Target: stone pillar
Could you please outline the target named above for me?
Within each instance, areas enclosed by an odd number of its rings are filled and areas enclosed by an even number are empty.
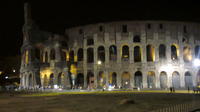
[[[94,73],[94,88],[97,88],[98,86],[97,78],[99,74],[98,74],[97,70],[94,70],[93,75]]]
[[[141,73],[143,73],[142,76],[142,78],[143,88],[147,88],[147,70],[145,70]]]
[[[58,63],[59,62],[61,61],[61,57],[62,53],[61,55],[61,50],[58,45],[57,47],[56,45],[55,50],[55,59]]]
[[[141,46],[143,51],[141,51],[142,53],[142,61],[143,63],[147,63],[146,48],[146,44],[144,44]]]
[[[110,87],[109,86],[109,73],[106,69],[105,73],[106,79],[105,77],[106,81],[106,88]]]
[[[88,71],[84,70],[84,88],[87,88],[88,84],[87,86],[87,72]]]
[[[130,55],[129,59],[129,63],[133,63],[134,56],[133,53],[133,47],[131,46],[129,46],[129,55]]]
[[[156,69],[155,72],[155,86],[156,88],[160,88],[160,75],[158,69]]]
[[[117,74],[117,83],[118,87],[119,87],[123,86],[121,84],[121,77],[122,73],[121,72],[117,72],[120,74]]]
[[[179,73],[180,77],[180,87],[183,88],[185,87],[185,73],[184,75],[185,71],[183,70],[179,72],[180,74]]]
[[[119,44],[117,47],[117,63],[119,63],[120,65],[121,61],[121,46]]]

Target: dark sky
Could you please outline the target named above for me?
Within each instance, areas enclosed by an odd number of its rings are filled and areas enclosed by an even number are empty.
[[[65,2],[61,2],[58,0],[54,0],[54,2],[50,0],[47,1],[43,0],[28,0],[31,4],[32,10],[32,15],[35,22],[39,25],[41,29],[57,33],[64,33],[64,29],[73,26],[82,25],[90,23],[123,20],[164,20],[189,21],[200,22],[200,4],[197,2],[191,2],[196,0],[190,0],[190,2],[174,2],[160,0],[160,2],[152,2],[152,0],[146,0],[150,2],[139,0],[136,0],[141,2],[128,2],[124,0],[121,0],[121,2],[117,2],[117,0],[105,0],[111,2],[105,2],[101,0],[101,2],[96,2],[97,0],[90,1],[86,1],[82,2],[73,0],[65,0]],[[20,55],[20,48],[22,44],[22,26],[24,22],[23,15],[23,5],[24,1],[16,0],[9,1],[0,3],[0,52],[0,57]]]

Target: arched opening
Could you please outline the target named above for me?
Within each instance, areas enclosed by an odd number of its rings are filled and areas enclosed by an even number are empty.
[[[151,71],[149,71],[147,75],[147,84],[148,88],[155,88],[155,72]]]
[[[100,71],[97,77],[98,87],[99,88],[103,88],[106,84],[106,78],[104,73],[102,72],[104,71]]]
[[[122,60],[124,61],[128,61],[129,59],[129,47],[126,45],[125,44],[122,48]]]
[[[115,87],[117,87],[117,74],[114,72],[110,74],[109,79],[109,84]]]
[[[126,72],[125,71],[122,75],[121,79],[122,87],[123,88],[128,89],[126,88],[130,88],[130,73]]]
[[[197,45],[195,48],[195,58],[200,59],[200,46]]]
[[[164,89],[165,88],[167,88],[167,76],[166,72],[162,71],[160,74],[160,87]]]
[[[172,87],[176,88],[180,88],[180,77],[179,73],[175,71],[175,72],[172,73]]]
[[[189,46],[185,46],[183,49],[183,58],[184,62],[190,62],[192,59],[192,52],[190,47]]]
[[[135,73],[134,77],[135,87],[142,88],[142,73],[140,71],[138,71],[136,72]]]
[[[134,49],[134,62],[141,62],[141,50],[139,46],[135,46]]]
[[[83,88],[84,84],[84,75],[81,73],[80,72],[77,76],[76,84],[78,88]]]
[[[35,49],[35,56],[38,61],[40,61],[40,49],[36,48]]]
[[[178,49],[177,45],[172,45],[171,48],[171,59],[174,61],[178,60]]]
[[[72,49],[69,53],[69,61],[74,62],[74,51]]]
[[[87,62],[89,63],[93,63],[94,61],[94,53],[93,48],[88,48],[87,51]]]
[[[197,83],[197,86],[200,86],[200,69],[197,74],[197,79],[196,77],[197,81],[196,79]]]
[[[98,51],[98,61],[105,62],[105,50],[103,46],[99,46],[98,49],[97,53]]]
[[[133,38],[133,42],[141,42],[140,37],[139,35],[135,35]]]
[[[153,46],[151,45],[147,45],[146,50],[147,60],[148,62],[152,62],[155,61],[155,50]]]
[[[88,72],[87,77],[87,84],[89,88],[94,88],[94,74],[92,72]]]
[[[83,49],[81,48],[79,48],[78,53],[78,61],[83,61]]]
[[[52,88],[54,87],[54,74],[52,73],[49,78],[49,87]]]
[[[46,51],[45,53],[45,57],[44,62],[47,63],[48,63],[48,52]]]
[[[33,77],[31,73],[29,76],[28,82],[29,80],[29,88],[33,87]]]
[[[110,61],[116,61],[117,59],[117,47],[115,45],[111,45],[113,46],[110,46],[109,51],[109,55],[110,53],[109,57]]]
[[[43,83],[43,87],[46,88],[48,87],[48,79],[46,74],[45,73],[44,77],[43,81],[44,79]]]
[[[50,54],[50,58],[51,60],[55,60],[55,49],[51,49]]]
[[[193,83],[192,76],[190,73],[191,72],[186,72],[185,75],[185,87],[188,88],[188,87],[191,88],[193,87]]]
[[[59,73],[58,78],[58,86],[59,88],[63,88],[64,86],[64,74],[63,73]]]
[[[164,44],[160,44],[159,49],[159,59],[165,59],[166,57],[166,46]]]

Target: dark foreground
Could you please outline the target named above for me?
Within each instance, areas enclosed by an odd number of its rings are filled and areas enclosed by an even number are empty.
[[[182,104],[194,101],[200,100],[200,95],[198,94],[180,94],[160,93],[111,93],[101,94],[103,93],[97,94],[98,93],[90,94],[64,94],[60,95],[42,96],[27,96],[20,94],[17,95],[1,93],[0,96],[0,112],[148,112],[150,111],[168,107],[174,105],[178,104]]]

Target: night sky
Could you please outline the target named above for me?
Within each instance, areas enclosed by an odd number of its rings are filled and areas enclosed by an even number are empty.
[[[54,0],[54,2],[50,1],[40,0],[39,1],[33,0],[25,0],[31,3],[32,11],[32,16],[37,25],[39,25],[42,30],[50,31],[51,32],[63,34],[65,29],[73,26],[82,25],[90,23],[105,22],[123,20],[156,20],[185,21],[200,22],[200,4],[196,2],[185,3],[181,2],[171,2],[167,1],[163,2],[152,2],[152,0],[148,0],[149,2],[138,0],[136,0],[141,2],[127,2],[123,0],[123,2],[117,2],[117,0],[108,2],[100,1],[102,2],[96,2],[96,0],[93,0],[93,2],[86,1],[82,2],[73,0],[71,3],[70,0],[65,0],[65,2],[58,2],[58,0]],[[20,48],[22,44],[22,26],[24,22],[23,9],[23,3],[26,1],[15,0],[11,0],[13,1],[1,2],[0,5],[0,57],[15,56],[20,54]]]

